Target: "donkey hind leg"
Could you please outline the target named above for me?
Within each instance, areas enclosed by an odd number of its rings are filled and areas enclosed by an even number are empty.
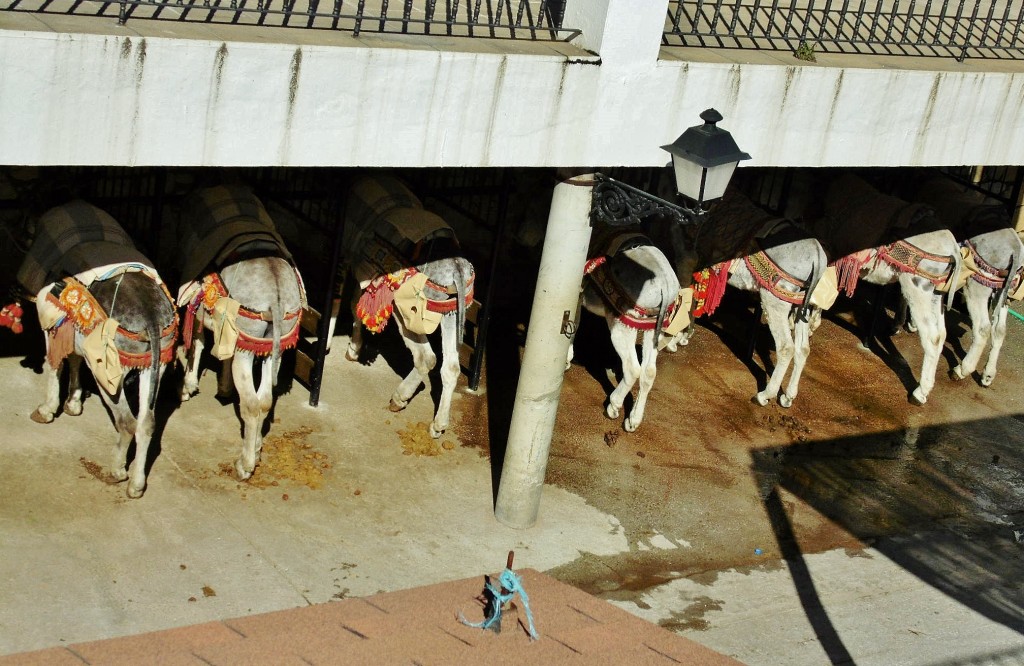
[[[109,468],[109,475],[113,481],[118,482],[126,480],[128,476],[126,461],[128,449],[136,433],[137,421],[130,408],[122,387],[116,396],[111,396],[102,389],[98,392],[112,417],[117,435],[111,454],[111,460]],[[142,393],[141,384],[146,373],[143,368],[143,376],[139,376],[140,397]],[[140,412],[146,406],[140,404]],[[147,385],[150,380],[146,379]]]
[[[441,366],[440,373],[442,385],[442,389],[436,414],[430,427],[430,433],[433,438],[439,438],[445,432],[449,425],[452,400],[460,372],[460,364],[458,352],[458,334],[456,317],[452,315],[443,317],[440,324],[441,330]]]
[[[915,276],[904,273],[899,278],[902,291],[907,300],[912,318],[917,323],[919,336],[923,351],[923,358],[918,386],[912,392],[911,401],[919,405],[923,405],[934,385],[937,366],[945,340],[946,332],[941,306],[941,295],[936,293],[929,283],[923,284]]]
[[[363,343],[363,326],[359,316],[355,311],[356,302],[360,295],[359,290],[354,290],[353,298],[350,309],[353,315],[353,327],[349,343],[346,350],[346,359],[354,362],[358,362]]]
[[[779,405],[785,408],[789,408],[799,392],[799,382],[809,354],[810,346],[811,325],[808,320],[795,322],[793,330],[795,343],[793,366],[788,384],[785,392],[779,395]]]
[[[135,455],[128,474],[127,496],[131,498],[140,498],[146,489],[146,472],[148,460],[148,450],[155,428],[155,409],[150,408],[153,396],[158,392],[160,382],[167,365],[161,364],[154,383],[152,373],[148,367],[139,370],[138,393],[139,408],[137,417],[134,421],[134,435],[136,446]],[[126,446],[124,451],[120,453],[120,464],[123,469]],[[127,411],[127,399],[121,400]]]
[[[391,398],[389,409],[394,412],[400,411],[404,409],[420,386],[426,382],[430,372],[436,364],[436,355],[431,347],[427,336],[410,332],[406,328],[400,317],[394,317],[403,341],[411,353],[413,361],[413,368],[396,389]]]
[[[990,288],[983,286],[972,280],[967,285],[962,292],[966,303],[971,323],[972,333],[971,344],[960,363],[951,371],[951,375],[954,379],[959,380],[969,376],[975,371],[986,346],[993,327],[988,310],[988,305],[992,292]]]
[[[986,387],[991,386],[996,375],[998,358],[1005,339],[1008,313],[1009,308],[1006,303],[996,312],[996,319],[992,326],[991,340],[992,345],[985,369],[981,379],[981,384]]]
[[[775,366],[765,388],[754,396],[754,401],[759,405],[764,406],[778,395],[783,380],[795,355],[795,345],[790,320],[791,305],[779,299],[765,290],[761,290],[761,303],[768,322],[769,328],[774,340],[776,352],[776,359]],[[796,395],[788,395],[785,400],[780,399],[780,405],[786,407],[790,406],[792,399]],[[791,381],[790,389],[794,388]]]
[[[252,476],[259,458],[262,446],[262,430],[264,422],[272,406],[273,396],[272,359],[270,355],[262,359],[261,374],[259,388],[255,386],[253,372],[256,359],[251,352],[236,350],[232,360],[231,371],[239,397],[239,408],[243,423],[243,439],[240,457],[235,461],[234,466],[237,478],[244,481]]]
[[[42,370],[46,380],[45,387],[44,401],[34,410],[30,417],[35,422],[44,424],[52,422],[59,406],[60,379],[62,363],[56,369],[52,367],[48,361],[44,359]],[[50,334],[45,334],[46,357],[48,358],[51,339]]]
[[[187,401],[199,391],[199,372],[202,355],[205,345],[205,331],[197,316],[197,326],[193,333],[191,349],[185,352],[185,357],[183,365],[185,372],[181,395],[181,401]],[[185,350],[183,346],[178,349]]]
[[[643,331],[642,338],[642,348],[638,379],[639,385],[638,397],[629,415],[624,422],[624,429],[628,432],[635,432],[642,421],[648,396],[656,378],[657,370],[656,365],[658,353],[656,331]],[[635,350],[630,351],[635,354]]]
[[[81,415],[83,410],[82,405],[83,392],[80,379],[80,374],[83,358],[76,354],[72,354],[67,359],[69,372],[68,395],[65,401],[63,411],[67,414],[73,416]]]
[[[615,389],[611,392],[605,414],[610,418],[615,419],[619,417],[626,396],[631,393],[633,387],[640,377],[641,366],[636,354],[636,330],[616,320],[612,319],[609,327],[611,343],[618,354],[622,365],[622,377]]]

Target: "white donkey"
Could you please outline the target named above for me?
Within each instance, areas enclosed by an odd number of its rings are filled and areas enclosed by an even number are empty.
[[[916,404],[924,404],[933,387],[938,363],[946,336],[942,290],[947,290],[948,303],[953,299],[961,269],[960,247],[951,231],[939,227],[932,209],[922,204],[912,204],[892,196],[884,195],[858,176],[848,173],[832,181],[828,186],[824,202],[824,214],[813,222],[814,230],[838,270],[839,288],[852,296],[858,279],[877,285],[898,283],[918,332],[923,351],[923,358],[918,385],[909,398]]]
[[[348,191],[343,237],[343,250],[348,268],[359,284],[354,312],[354,326],[345,357],[357,362],[363,345],[363,326],[374,332],[381,332],[393,314],[404,344],[412,354],[413,368],[399,384],[391,398],[390,409],[396,412],[404,409],[436,365],[437,359],[427,336],[440,326],[442,363],[440,373],[442,388],[436,411],[428,430],[433,438],[439,438],[450,425],[451,403],[460,371],[458,347],[464,333],[466,309],[473,301],[474,268],[462,254],[453,230],[438,216],[424,209],[417,197],[397,178],[382,174],[357,178]]]
[[[229,399],[232,384],[238,393],[240,414],[243,422],[243,438],[240,457],[233,464],[238,479],[246,480],[253,474],[262,448],[264,423],[272,407],[282,352],[297,345],[301,314],[306,302],[301,277],[262,203],[247,187],[232,185],[200,189],[188,197],[183,205],[179,229],[185,263],[182,272],[183,283],[177,304],[186,307],[184,330],[186,372],[181,398],[187,400],[198,391],[200,358],[204,347],[204,328],[213,332],[212,355],[223,362],[218,383],[218,396]],[[255,359],[260,358],[258,386],[254,373]]]
[[[605,319],[609,328],[611,342],[621,361],[622,377],[609,396],[605,412],[609,419],[618,419],[626,397],[639,381],[638,397],[622,426],[628,432],[634,432],[642,422],[648,396],[656,378],[659,338],[674,313],[680,286],[673,267],[662,251],[653,245],[649,239],[637,232],[606,227],[593,233],[581,296],[581,305],[590,312]],[[641,336],[641,352],[638,360],[636,345],[638,332]],[[566,367],[573,359],[574,348],[570,343]]]
[[[759,295],[761,307],[774,341],[776,361],[765,387],[752,397],[762,407],[777,397],[780,407],[789,408],[798,394],[800,379],[810,351],[810,336],[820,323],[821,309],[831,305],[835,297],[821,281],[827,270],[827,259],[821,244],[807,232],[790,220],[771,215],[738,191],[732,189],[711,210],[709,223],[698,228],[672,227],[671,240],[680,274],[687,278],[694,273],[698,274],[697,289],[706,294],[698,297],[694,315],[712,314],[726,285]],[[785,391],[780,392],[786,373],[792,369]]]
[[[115,482],[128,480],[127,496],[138,499],[145,492],[149,445],[155,429],[155,408],[160,381],[166,367],[173,358],[177,332],[177,317],[171,298],[151,262],[135,248],[128,234],[106,212],[78,199],[47,211],[39,220],[33,242],[17,276],[24,292],[33,296],[46,343],[46,397],[30,417],[38,423],[51,423],[58,412],[61,368],[66,358],[69,368],[69,388],[63,411],[70,415],[82,414],[82,391],[78,376],[83,358],[92,371],[102,399],[111,414],[118,434],[108,473]],[[126,392],[127,377],[137,371],[138,411],[133,414]],[[128,450],[133,438],[136,446],[130,470],[125,468]]]
[[[996,375],[998,358],[1005,339],[1009,300],[1018,290],[1024,277],[1024,244],[1013,227],[1006,209],[1000,204],[987,200],[981,193],[941,176],[924,182],[914,198],[933,207],[939,217],[961,242],[965,279],[961,288],[972,326],[972,342],[961,362],[950,371],[953,378],[959,380],[975,372],[989,340],[992,345],[980,382],[983,386],[990,387]]]

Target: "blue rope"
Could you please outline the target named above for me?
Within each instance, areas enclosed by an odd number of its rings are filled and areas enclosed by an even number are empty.
[[[540,638],[535,628],[531,610],[529,606],[529,600],[520,578],[510,569],[506,569],[499,575],[500,587],[497,587],[490,582],[486,582],[485,589],[491,596],[491,604],[492,614],[482,622],[478,623],[468,622],[460,611],[460,621],[465,625],[476,628],[490,629],[500,631],[502,607],[517,594],[521,597],[528,624],[528,633],[533,640]],[[502,594],[502,589],[509,590],[506,594]]]

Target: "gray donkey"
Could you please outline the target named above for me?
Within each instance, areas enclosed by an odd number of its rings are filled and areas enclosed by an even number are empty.
[[[910,400],[916,404],[924,404],[933,387],[938,362],[946,337],[941,290],[947,290],[948,303],[952,300],[961,271],[961,258],[959,245],[953,234],[938,223],[933,209],[922,204],[913,204],[882,193],[857,175],[847,172],[827,185],[822,214],[812,221],[813,228],[838,270],[839,288],[852,296],[858,279],[882,286],[898,282],[917,329],[924,353],[918,386],[911,392]]]
[[[52,422],[59,408],[60,372],[65,359],[69,367],[69,388],[63,411],[70,415],[81,415],[83,394],[79,374],[83,358],[98,384],[100,396],[111,413],[118,434],[108,473],[115,482],[128,480],[127,496],[136,499],[145,492],[148,449],[155,427],[155,408],[160,381],[167,364],[173,360],[177,331],[177,316],[172,300],[152,263],[136,249],[130,237],[109,214],[83,201],[76,200],[49,210],[40,217],[32,243],[16,278],[27,297],[34,300],[46,344],[46,397],[30,417],[39,424]],[[126,395],[129,374],[137,372],[137,413],[133,413]],[[130,470],[126,469],[127,451],[133,438],[137,447]]]
[[[827,259],[821,244],[807,232],[790,220],[771,215],[734,188],[711,209],[709,224],[696,227],[672,226],[671,241],[681,281],[688,285],[697,274],[694,316],[713,313],[727,285],[757,294],[775,344],[776,362],[765,388],[752,396],[755,402],[763,407],[777,397],[780,407],[789,408],[799,392],[799,383],[810,349],[810,336],[820,323],[821,309],[829,307],[834,299],[821,281],[827,270]],[[792,364],[792,371],[785,391],[780,393],[782,383]]]
[[[396,177],[380,174],[360,177],[354,181],[348,191],[343,239],[343,250],[348,269],[358,282],[353,330],[346,354],[349,360],[358,361],[363,343],[363,328],[380,333],[393,315],[404,343],[413,356],[413,369],[399,384],[391,398],[390,409],[396,412],[404,409],[436,364],[437,359],[427,336],[439,327],[441,331],[442,363],[440,373],[442,388],[438,406],[429,428],[432,437],[439,438],[449,426],[451,403],[460,370],[458,346],[464,332],[466,309],[473,301],[474,268],[462,254],[453,229],[438,216],[424,209],[418,198]]]
[[[1001,205],[986,199],[983,194],[943,176],[927,179],[918,188],[915,199],[933,207],[940,220],[952,231],[961,244],[964,268],[962,291],[972,326],[972,342],[962,360],[950,373],[954,379],[963,379],[976,370],[990,338],[992,345],[980,382],[983,386],[990,387],[996,375],[998,358],[1006,335],[1006,324],[1010,299],[1020,287],[1024,273],[1024,244],[1013,227],[1006,209]]]
[[[642,422],[649,393],[655,381],[659,339],[664,329],[670,322],[676,308],[679,284],[672,266],[662,251],[641,233],[610,227],[596,229],[592,237],[581,297],[581,305],[592,313],[605,319],[609,328],[611,342],[621,361],[622,377],[610,394],[605,411],[608,418],[618,419],[625,399],[639,380],[638,397],[622,427],[628,432],[634,432]],[[638,331],[641,336],[641,355],[637,358],[636,343]],[[569,344],[567,368],[573,357],[573,344]]]
[[[233,465],[238,478],[245,481],[253,474],[262,449],[264,421],[272,408],[282,352],[297,345],[302,311],[306,304],[304,286],[288,250],[261,202],[247,187],[239,185],[224,185],[198,190],[187,197],[182,206],[179,230],[182,264],[178,305],[186,308],[183,329],[186,373],[181,395],[184,402],[198,391],[200,357],[204,346],[204,327],[213,333],[212,355],[223,362],[218,383],[218,395],[229,399],[232,383],[239,396],[239,408],[243,424],[243,441],[240,455]],[[258,387],[254,373],[257,357],[261,359]]]

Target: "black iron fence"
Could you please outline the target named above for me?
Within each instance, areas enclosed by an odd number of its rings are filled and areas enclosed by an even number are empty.
[[[332,30],[349,32],[357,36],[362,33],[381,33],[495,38],[541,41],[570,41],[581,31],[562,27],[565,0],[407,0],[392,2],[384,0],[194,0],[0,0],[0,10],[39,13],[116,18],[120,24],[137,19]]]
[[[721,48],[780,50],[792,51],[798,58],[813,60],[816,53],[847,53],[954,57],[960,62],[967,58],[1021,58],[1024,50],[1021,27],[1024,22],[1024,2],[1017,0],[673,0],[669,5],[663,44],[667,46],[711,46]]]

